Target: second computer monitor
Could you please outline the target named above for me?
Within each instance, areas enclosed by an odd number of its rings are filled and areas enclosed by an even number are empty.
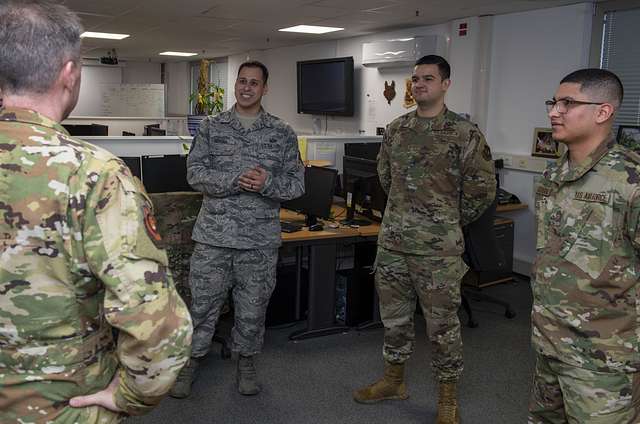
[[[152,156],[142,156],[142,168],[143,184],[148,193],[178,192],[187,191],[194,191],[189,185],[187,181],[186,156],[182,155],[157,155]]]
[[[317,218],[330,218],[333,201],[334,188],[337,177],[337,170],[321,167],[310,166],[305,168],[305,194],[298,198],[284,202],[280,205],[284,208],[296,211],[306,215],[306,225],[310,226],[317,224]]]
[[[368,225],[367,221],[355,219],[354,216],[358,205],[361,214],[372,220],[381,220],[383,214],[386,206],[387,196],[380,183],[377,171],[377,164],[376,160],[362,158],[345,155],[343,158],[343,182],[347,207],[347,218],[344,223],[347,224]]]

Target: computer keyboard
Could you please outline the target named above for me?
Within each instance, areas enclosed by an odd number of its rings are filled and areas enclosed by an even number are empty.
[[[302,230],[303,226],[304,225],[284,221],[280,221],[281,229],[282,232],[289,233],[298,231]]]

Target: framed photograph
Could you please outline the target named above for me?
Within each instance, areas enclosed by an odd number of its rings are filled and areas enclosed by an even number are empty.
[[[552,130],[549,128],[535,128],[534,133],[532,151],[532,156],[550,158],[559,158],[562,153],[562,144],[552,138]]]
[[[640,126],[620,125],[618,129],[617,135],[616,139],[618,143],[640,154]]]

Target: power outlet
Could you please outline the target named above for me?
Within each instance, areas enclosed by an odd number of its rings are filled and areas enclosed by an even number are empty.
[[[383,127],[376,127],[376,135],[380,136],[384,135],[385,131],[385,128]]]

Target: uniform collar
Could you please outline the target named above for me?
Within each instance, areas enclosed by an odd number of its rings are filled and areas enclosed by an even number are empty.
[[[407,117],[401,125],[401,127],[409,128],[417,131],[434,130],[441,130],[445,128],[447,120],[446,117],[449,112],[448,108],[445,105],[440,113],[434,117],[428,118],[418,116],[416,109],[405,116]]]
[[[235,129],[241,131],[246,131],[246,130],[237,117],[237,113],[234,104],[234,106],[219,115],[219,121],[224,124],[229,124]],[[264,127],[273,127],[270,116],[261,106],[260,110],[257,116],[257,118],[251,129],[252,130],[260,129]]]
[[[67,135],[70,135],[62,125],[43,115],[33,110],[11,107],[5,107],[0,109],[0,121],[18,122],[37,125],[50,128]]]
[[[569,166],[569,151],[567,150],[561,158],[548,171],[548,176],[550,180],[558,183],[575,181],[579,179],[592,169],[599,163],[602,158],[608,154],[611,149],[615,146],[615,139],[611,133],[606,139],[579,164],[573,167]]]

